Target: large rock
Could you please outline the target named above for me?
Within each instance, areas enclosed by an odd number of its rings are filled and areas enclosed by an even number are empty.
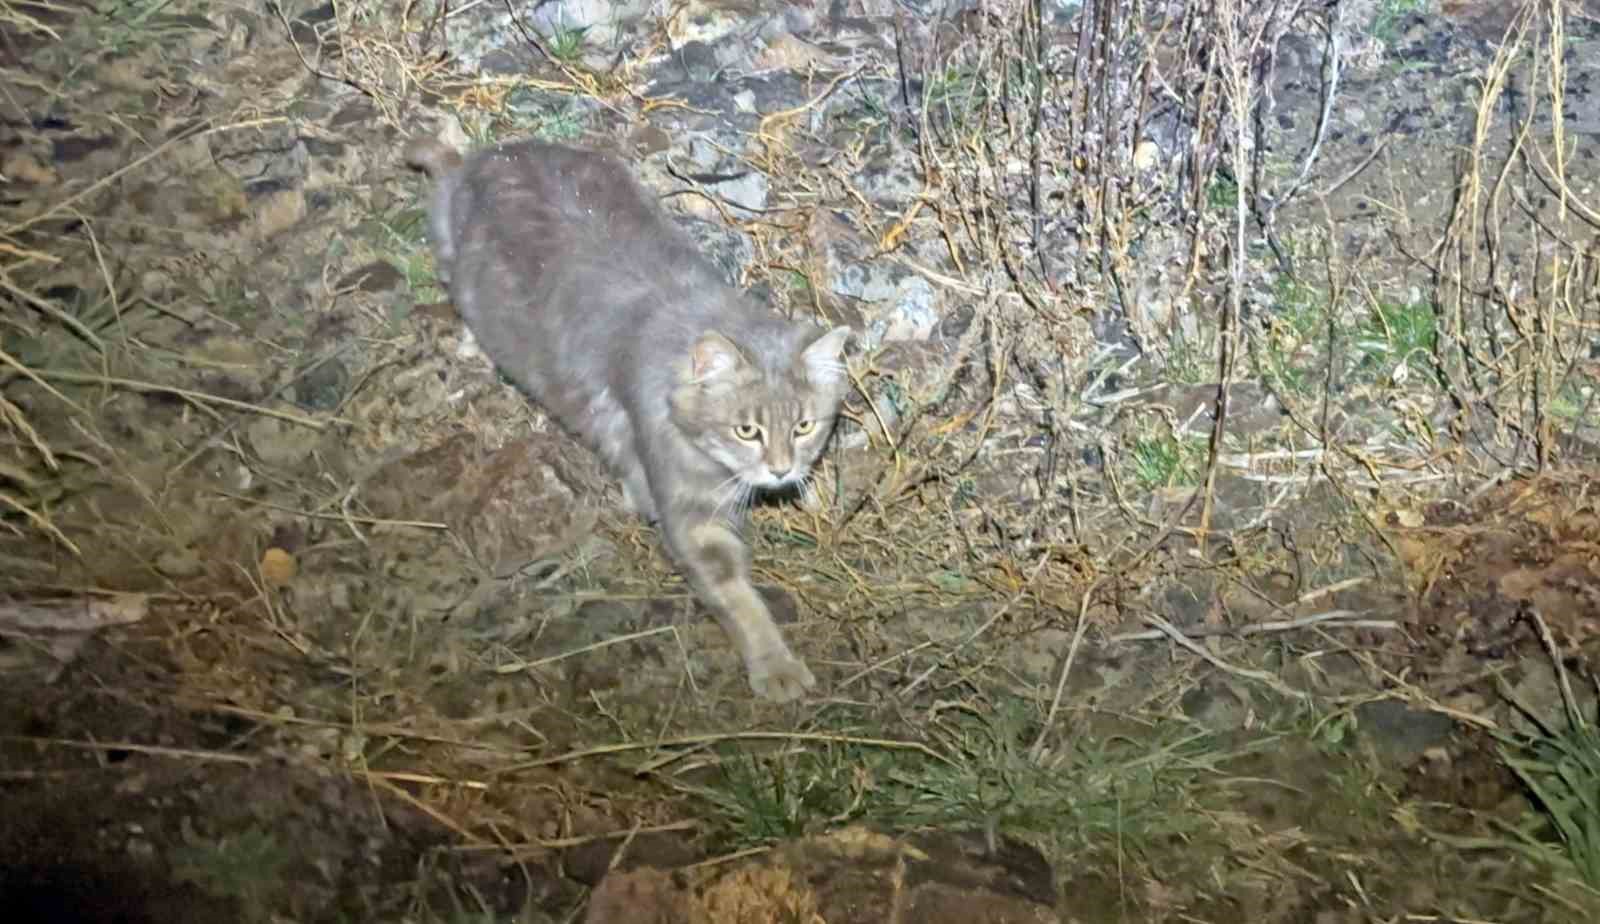
[[[1053,871],[1037,851],[1021,843],[1002,838],[992,847],[981,834],[928,833],[896,837],[855,826],[832,834],[788,843],[761,857],[699,873],[645,867],[608,874],[591,895],[585,924],[765,924],[782,921],[837,924],[1041,924],[1058,921]]]

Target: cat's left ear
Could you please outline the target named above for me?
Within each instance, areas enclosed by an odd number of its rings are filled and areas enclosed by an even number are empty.
[[[809,379],[814,383],[826,385],[836,384],[844,378],[846,370],[842,358],[842,350],[853,329],[846,326],[838,326],[820,336],[804,349],[802,356]]]

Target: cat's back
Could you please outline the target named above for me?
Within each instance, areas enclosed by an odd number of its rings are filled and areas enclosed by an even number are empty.
[[[434,208],[441,264],[448,264],[451,298],[490,356],[523,387],[561,415],[580,416],[597,389],[609,388],[613,394],[661,397],[668,357],[681,356],[704,330],[725,325],[730,304],[740,301],[689,237],[670,220],[620,157],[594,150],[526,139],[480,149],[440,172]],[[424,161],[425,150],[411,160]]]
[[[547,246],[569,240],[574,248],[627,246],[631,242],[647,242],[672,233],[654,201],[619,157],[606,152],[529,139],[482,149],[467,156],[456,175],[459,191],[452,208],[458,225],[475,225],[488,229],[504,229],[509,235],[526,238],[530,234]]]

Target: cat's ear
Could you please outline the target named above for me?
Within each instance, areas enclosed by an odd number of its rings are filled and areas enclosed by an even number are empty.
[[[717,332],[707,332],[698,339],[690,350],[689,384],[714,384],[730,375],[746,362],[737,346]]]
[[[844,378],[846,370],[842,360],[842,352],[846,341],[853,331],[848,326],[839,326],[821,335],[802,351],[802,357],[808,377],[812,382],[822,385],[836,384]]]

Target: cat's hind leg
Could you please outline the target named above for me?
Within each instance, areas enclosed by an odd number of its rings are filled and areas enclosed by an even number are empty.
[[[716,517],[669,521],[664,531],[667,543],[698,597],[710,609],[742,657],[753,692],[776,703],[796,699],[815,684],[815,678],[805,664],[791,652],[765,604],[749,579],[749,551],[730,525]]]
[[[659,517],[646,474],[639,458],[634,429],[625,410],[616,400],[609,389],[602,389],[590,402],[582,418],[586,421],[586,437],[621,484],[625,509],[652,523]]]

